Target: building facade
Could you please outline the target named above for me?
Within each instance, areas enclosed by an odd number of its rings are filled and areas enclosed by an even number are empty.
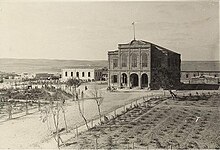
[[[138,40],[132,40],[129,44],[118,44],[118,50],[108,52],[108,87],[127,88],[134,88],[136,87],[140,89],[143,88],[150,88],[152,89],[165,88],[173,84],[180,84],[180,65],[181,63],[180,54],[174,52],[149,42]]]
[[[220,84],[220,71],[214,71],[216,70],[210,71],[211,70],[207,71],[203,70],[199,71],[193,70],[195,71],[191,70],[192,71],[187,70],[189,71],[182,71],[181,74],[181,82],[187,84],[202,84],[200,83],[207,84]]]
[[[62,75],[61,81],[65,81],[64,82],[68,80],[68,79],[75,78],[85,81],[98,81],[102,79],[102,69],[90,68],[72,68],[68,69],[62,69],[62,73],[61,77]]]

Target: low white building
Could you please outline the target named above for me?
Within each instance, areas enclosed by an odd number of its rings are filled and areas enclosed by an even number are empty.
[[[34,79],[36,75],[37,74],[31,73],[29,73],[25,72],[21,74],[21,78],[24,79]]]
[[[102,79],[102,69],[90,68],[71,68],[67,69],[62,69],[62,76],[61,81],[65,82],[66,81],[69,79],[74,78],[80,79],[84,81],[98,81]]]

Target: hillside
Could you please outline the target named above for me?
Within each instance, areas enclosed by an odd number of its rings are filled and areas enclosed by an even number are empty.
[[[81,66],[84,67],[107,67],[108,65],[108,61],[106,60],[95,60],[91,61],[85,60],[60,60],[40,59],[0,59],[0,71],[5,72],[13,72],[17,73],[26,72],[32,72],[36,73],[43,72],[47,72],[51,73],[60,72],[62,68],[66,68],[77,67]],[[191,71],[195,70],[200,71],[220,71],[220,62],[218,61],[182,61],[181,64],[181,70],[184,71]]]
[[[94,67],[103,67],[107,66],[107,61],[105,60],[96,60],[92,61],[82,60],[58,60],[40,59],[0,59],[0,71],[5,72],[14,72],[18,73],[25,72],[32,72],[36,73],[43,72],[48,72],[52,73],[56,72],[60,72],[62,68],[66,68],[79,66]]]

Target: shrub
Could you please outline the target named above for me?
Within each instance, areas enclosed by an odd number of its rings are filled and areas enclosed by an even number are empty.
[[[127,138],[122,138],[121,144],[128,144],[129,143],[129,139]]]
[[[110,135],[107,139],[107,146],[110,148],[114,147],[113,146],[113,139]]]
[[[119,137],[119,135],[117,134],[112,135],[115,137]]]

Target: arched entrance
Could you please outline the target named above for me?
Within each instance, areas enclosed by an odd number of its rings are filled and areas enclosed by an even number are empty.
[[[123,87],[126,87],[127,85],[127,74],[126,73],[122,73],[122,82],[121,82]]]
[[[141,80],[141,87],[148,87],[148,76],[145,72],[143,75],[142,73]]]
[[[132,73],[130,76],[131,87],[134,87],[138,86],[138,75],[136,73]]]

